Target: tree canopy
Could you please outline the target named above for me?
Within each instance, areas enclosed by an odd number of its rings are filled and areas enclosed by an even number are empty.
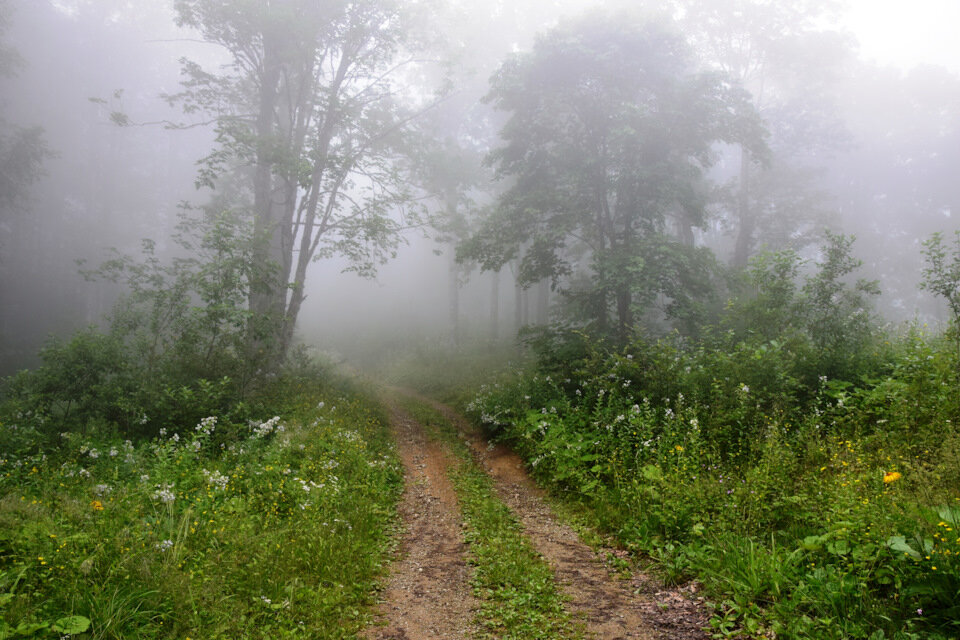
[[[503,143],[489,158],[500,178],[513,181],[488,224],[461,247],[460,257],[476,259],[487,269],[496,269],[513,258],[521,258],[520,280],[528,284],[549,276],[556,286],[569,289],[569,276],[578,270],[588,275],[588,307],[599,330],[606,331],[612,310],[621,340],[632,330],[636,313],[660,294],[667,294],[685,269],[696,268],[693,229],[703,224],[706,199],[703,175],[715,160],[716,142],[739,143],[763,152],[763,130],[745,92],[721,73],[700,71],[682,36],[663,23],[616,15],[590,18],[559,27],[539,39],[531,52],[514,56],[496,73],[488,99],[509,116],[502,132]],[[664,255],[682,256],[683,269]]]

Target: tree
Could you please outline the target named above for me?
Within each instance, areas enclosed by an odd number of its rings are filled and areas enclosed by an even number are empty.
[[[249,299],[250,312],[268,319],[269,331],[256,336],[251,346],[279,361],[289,348],[302,302],[308,265],[315,259],[337,255],[346,256],[355,272],[369,276],[392,254],[399,241],[399,223],[391,215],[410,200],[396,162],[408,116],[400,109],[394,86],[402,65],[398,58],[410,36],[399,3],[392,0],[337,0],[321,3],[304,0],[176,0],[177,24],[198,29],[205,40],[223,46],[231,60],[217,74],[184,60],[184,91],[170,98],[188,111],[213,114],[219,146],[204,162],[198,181],[212,187],[227,170],[242,171],[247,180],[254,231],[256,272],[271,274],[252,284]]]
[[[923,280],[920,287],[944,298],[947,302],[952,314],[952,330],[955,339],[958,359],[960,361],[960,231],[955,231],[951,249],[945,246],[942,232],[936,232],[923,243],[923,253],[927,263],[923,270]]]
[[[478,260],[484,269],[495,269],[519,257],[519,280],[527,285],[549,277],[557,287],[575,271],[575,263],[589,264],[589,284],[581,293],[582,307],[589,309],[598,330],[607,333],[612,309],[619,341],[627,341],[637,315],[659,294],[665,294],[683,269],[671,269],[657,257],[685,255],[681,261],[690,266],[697,264],[692,247],[692,228],[702,224],[706,199],[702,178],[714,159],[713,145],[723,140],[762,150],[762,131],[745,93],[718,73],[699,73],[681,36],[659,23],[637,21],[624,15],[588,19],[556,29],[539,39],[531,52],[515,56],[504,64],[494,78],[489,99],[510,116],[501,134],[505,143],[489,157],[500,177],[514,180],[500,200],[498,210],[481,231],[461,246],[460,258]]]
[[[43,163],[51,154],[40,127],[23,127],[9,122],[0,115],[0,230],[8,231],[12,228],[10,217],[24,206],[24,201],[31,185],[42,176]],[[9,20],[10,12],[7,0],[0,0],[0,77],[14,76],[24,63],[16,50],[4,44],[2,39],[10,25]],[[5,239],[0,235],[0,251]]]
[[[755,158],[749,148],[740,147],[739,169],[725,202],[735,239],[730,263],[741,270],[761,245],[770,249],[797,248],[817,242],[828,214],[827,194],[818,185],[823,152],[838,148],[848,137],[837,113],[833,95],[839,69],[851,50],[843,35],[824,27],[834,16],[838,5],[834,0],[799,0],[795,2],[770,2],[762,0],[677,0],[682,11],[684,28],[695,48],[710,66],[717,68],[751,92],[755,106],[768,129],[771,152],[766,158]]]

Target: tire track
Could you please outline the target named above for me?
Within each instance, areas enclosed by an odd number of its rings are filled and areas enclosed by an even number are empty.
[[[363,637],[372,640],[465,639],[475,634],[473,619],[477,606],[469,581],[469,569],[464,556],[466,548],[462,538],[461,519],[456,497],[447,473],[452,459],[441,445],[428,439],[420,425],[392,403],[386,401],[404,469],[405,488],[399,509],[404,531],[398,560],[394,564],[381,598],[380,619],[385,626],[369,628]]]
[[[495,480],[498,495],[516,516],[536,549],[552,566],[559,586],[570,600],[567,606],[572,613],[582,619],[590,636],[601,640],[706,640],[710,636],[703,630],[708,623],[708,616],[692,585],[682,589],[665,589],[655,580],[641,573],[634,573],[630,579],[621,579],[611,574],[600,557],[587,545],[581,542],[574,529],[559,521],[550,507],[542,490],[538,488],[526,472],[521,459],[503,445],[490,446],[464,418],[445,405],[417,396],[451,421],[468,440],[476,458]]]

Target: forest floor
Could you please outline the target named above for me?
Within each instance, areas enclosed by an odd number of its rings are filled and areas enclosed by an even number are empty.
[[[528,476],[519,457],[502,445],[488,443],[469,423],[449,407],[417,396],[415,401],[429,406],[447,420],[470,450],[474,463],[491,477],[497,498],[507,506],[534,550],[549,564],[555,583],[580,634],[595,639],[640,639],[689,640],[709,638],[704,630],[709,617],[695,583],[671,589],[624,561],[626,552],[602,546],[592,547],[581,541],[576,531],[558,516],[544,492]],[[365,637],[374,640],[488,637],[478,624],[476,613],[482,605],[471,584],[471,551],[464,537],[465,525],[450,477],[456,459],[446,443],[400,405],[398,393],[411,397],[407,392],[395,392],[386,401],[405,472],[405,490],[400,509],[403,533],[398,553],[383,591],[379,611],[380,625],[368,629]]]

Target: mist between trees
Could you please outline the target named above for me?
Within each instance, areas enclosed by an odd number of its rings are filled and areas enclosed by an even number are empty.
[[[960,180],[960,76],[940,66],[892,69],[862,59],[840,3],[827,1],[685,0],[666,2],[355,0],[0,0],[0,543],[0,636],[53,632],[98,637],[182,637],[215,628],[226,638],[354,632],[361,628],[388,551],[401,475],[381,408],[331,373],[334,363],[461,400],[475,421],[521,454],[538,479],[626,549],[652,560],[669,581],[697,577],[714,603],[710,625],[718,636],[899,639],[956,637],[960,588],[960,433]],[[128,617],[110,615],[117,602],[130,603]]]
[[[941,289],[922,290],[923,244],[934,232],[955,230],[959,78],[935,65],[898,71],[858,59],[855,35],[841,28],[842,7],[830,2],[778,3],[681,1],[598,8],[584,2],[531,3],[231,1],[23,3],[7,0],[3,6],[2,238],[0,335],[5,373],[32,364],[42,340],[96,322],[154,335],[147,359],[158,357],[189,334],[189,350],[236,359],[252,372],[274,370],[297,342],[331,344],[360,335],[434,335],[456,343],[469,336],[512,342],[521,327],[560,322],[624,343],[638,335],[697,335],[718,316],[728,298],[745,295],[737,279],[757,256],[793,252],[797,276],[814,272],[840,234],[858,239],[847,250],[862,268],[849,276],[877,282],[873,307],[886,320],[946,321],[952,314]]]

